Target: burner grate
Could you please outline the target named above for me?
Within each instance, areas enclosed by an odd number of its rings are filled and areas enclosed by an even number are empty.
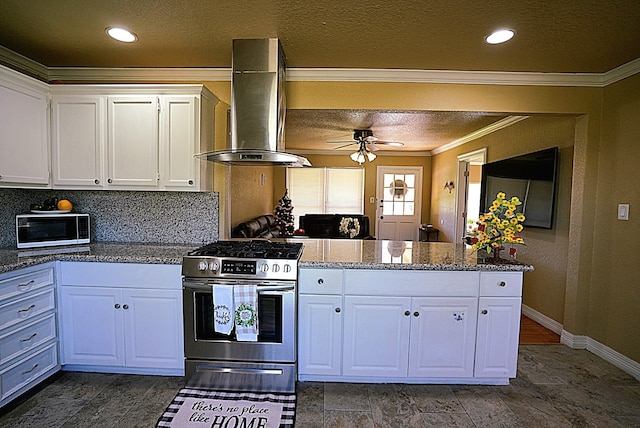
[[[269,259],[287,259],[294,260],[299,258],[303,247],[301,243],[262,241],[219,241],[208,244],[193,251],[188,255],[195,256],[206,256],[221,257],[244,258]]]

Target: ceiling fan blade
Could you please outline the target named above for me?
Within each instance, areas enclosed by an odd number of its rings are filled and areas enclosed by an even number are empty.
[[[346,144],[333,148],[333,150],[337,150],[343,148],[358,144],[357,142],[351,142],[347,144]]]
[[[367,144],[367,146],[366,146],[368,150],[373,152],[378,151],[381,149],[377,147],[373,144]]]
[[[343,141],[337,140],[339,141],[327,141],[328,144],[358,144],[359,142],[355,140],[341,140]]]
[[[394,146],[399,147],[404,145],[405,144],[401,142],[389,141],[379,140],[372,143],[370,144],[381,145]]]

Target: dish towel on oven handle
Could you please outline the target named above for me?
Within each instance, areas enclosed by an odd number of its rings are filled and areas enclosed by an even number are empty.
[[[237,341],[257,341],[258,331],[258,302],[257,289],[256,285],[234,285],[234,292],[235,313],[234,317]]]
[[[227,335],[231,334],[234,324],[233,314],[234,308],[234,289],[233,285],[213,285],[213,295],[214,311],[213,315],[214,321],[214,331],[218,333]]]

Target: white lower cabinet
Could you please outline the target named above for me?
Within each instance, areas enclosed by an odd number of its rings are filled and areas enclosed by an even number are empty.
[[[383,382],[387,381],[504,384],[516,374],[522,285],[522,272],[452,272],[436,271],[301,269],[299,304],[299,380],[317,380]]]
[[[299,326],[298,335],[298,347],[299,351],[298,370],[301,375],[340,375],[341,371],[342,345],[342,296],[326,295],[300,295],[298,301],[299,308],[298,313],[298,322]]]
[[[0,408],[61,369],[58,359],[58,338],[57,333],[54,270],[53,264],[31,267],[0,275]]]
[[[108,263],[63,263],[62,267],[60,295],[62,364],[73,370],[88,368],[94,371],[165,374],[180,374],[184,369],[182,297],[179,266],[153,265],[139,265]],[[163,282],[152,288],[155,280]],[[105,285],[118,283],[121,287]]]

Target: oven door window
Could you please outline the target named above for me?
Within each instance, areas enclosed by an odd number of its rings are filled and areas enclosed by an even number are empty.
[[[282,323],[283,303],[283,299],[282,295],[263,294],[258,294],[258,342],[278,343],[282,343],[282,335],[283,327]],[[214,329],[213,304],[213,297],[211,292],[197,292],[194,294],[195,304],[195,337],[196,341],[202,340],[215,341],[215,340],[236,341],[235,329],[228,335],[216,333]]]

